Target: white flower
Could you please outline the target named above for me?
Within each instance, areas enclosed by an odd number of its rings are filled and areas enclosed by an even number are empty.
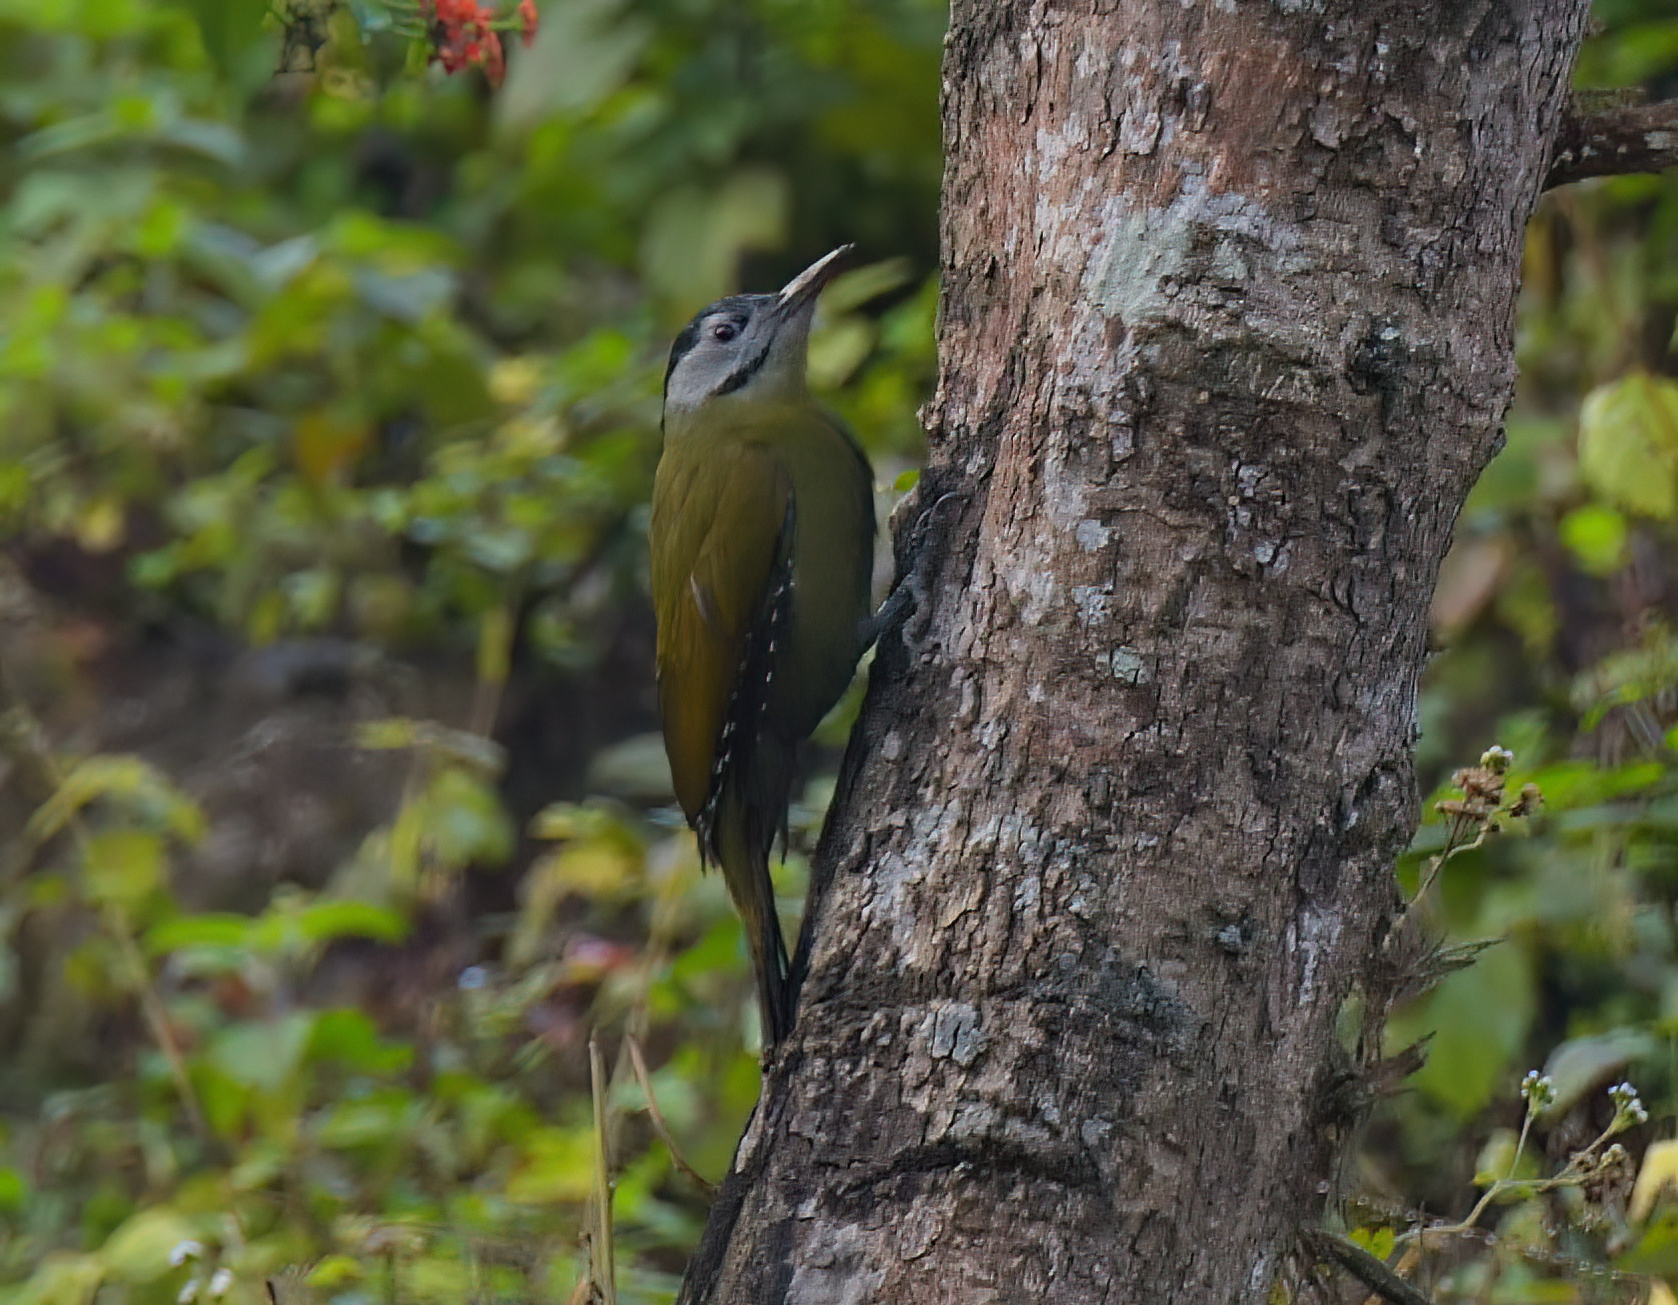
[[[1520,1088],[1520,1095],[1528,1102],[1530,1110],[1537,1112],[1546,1109],[1555,1100],[1555,1090],[1551,1078],[1537,1070],[1532,1070],[1523,1078]]]

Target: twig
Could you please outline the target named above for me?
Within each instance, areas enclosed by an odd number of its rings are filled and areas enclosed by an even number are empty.
[[[1421,1252],[1419,1246],[1412,1246],[1406,1249],[1396,1265],[1390,1266],[1393,1274],[1401,1280],[1408,1281],[1406,1275],[1415,1269],[1420,1260]],[[1379,1305],[1383,1298],[1379,1291],[1375,1291],[1365,1300],[1364,1305]]]
[[[1530,1131],[1534,1112],[1530,1107],[1525,1110],[1517,1145],[1505,1176],[1492,1182],[1479,1200],[1464,1219],[1457,1224],[1432,1226],[1415,1229],[1395,1239],[1398,1244],[1414,1239],[1420,1244],[1429,1236],[1462,1233],[1473,1228],[1483,1213],[1501,1193],[1521,1184],[1515,1177]],[[1587,1153],[1610,1135],[1606,1133],[1582,1155]],[[1568,1170],[1574,1167],[1571,1161]]]
[[[1305,1227],[1300,1230],[1300,1236],[1307,1249],[1319,1259],[1332,1262],[1361,1282],[1379,1297],[1395,1305],[1433,1305],[1431,1298],[1411,1283],[1400,1277],[1381,1260],[1348,1238],[1319,1227]]]
[[[475,683],[468,731],[492,740],[508,679],[513,646],[518,634],[519,614],[529,582],[529,566],[519,568],[509,580],[499,605],[484,614],[480,630]]]
[[[149,968],[123,913],[117,907],[108,907],[101,914],[105,927],[115,940],[130,974],[143,1016],[163,1057],[194,1132],[203,1144],[213,1149],[215,1144],[191,1081],[161,998],[151,980]]]
[[[613,1153],[618,1153],[626,1113],[611,1104],[611,1091],[634,1071],[630,1058],[631,1041],[645,1038],[649,1025],[648,1001],[653,982],[667,959],[681,915],[679,905],[682,898],[678,875],[671,874],[667,879],[655,901],[640,973],[636,989],[625,1019],[625,1037],[621,1042],[608,1084],[608,1140]]]
[[[10,691],[4,673],[0,668],[0,756],[11,762],[19,783],[20,795],[30,806],[39,806],[52,797],[59,785],[59,774],[37,718]],[[36,839],[18,838],[8,847],[0,861],[0,890],[20,879],[27,873],[37,846]]]
[[[625,1038],[632,1067],[646,1101],[649,1119],[658,1137],[664,1142],[675,1165],[699,1186],[709,1196],[715,1196],[716,1187],[706,1179],[683,1157],[659,1108],[638,1039],[632,1033]]]
[[[1577,1186],[1587,1181],[1605,1161],[1598,1157],[1599,1149],[1624,1128],[1617,1114],[1615,1121],[1584,1149],[1573,1154],[1561,1172],[1545,1179],[1518,1179],[1513,1177],[1526,1141],[1534,1111],[1528,1110],[1508,1176],[1494,1181],[1466,1216],[1457,1223],[1431,1225],[1410,1230],[1395,1239],[1395,1245],[1413,1241],[1424,1245],[1428,1239],[1458,1236],[1474,1229],[1482,1215],[1498,1197],[1513,1190],[1520,1190],[1529,1195],[1536,1195],[1567,1187]]]
[[[596,1150],[594,1202],[597,1208],[597,1219],[590,1259],[592,1272],[602,1305],[616,1305],[612,1201],[609,1145],[606,1124],[606,1074],[597,1034],[591,1033],[589,1043],[594,1125],[597,1144]]]
[[[1659,171],[1678,165],[1678,99],[1584,113],[1571,104],[1558,131],[1544,188],[1549,189],[1594,177]]]
[[[1445,847],[1429,861],[1418,889],[1388,933],[1383,946],[1391,949],[1395,939],[1401,937],[1413,913],[1418,910],[1448,861],[1459,855],[1476,849],[1483,845],[1492,830],[1489,824],[1458,816],[1451,819]],[[1477,827],[1477,836],[1470,841],[1458,842],[1468,830]]]

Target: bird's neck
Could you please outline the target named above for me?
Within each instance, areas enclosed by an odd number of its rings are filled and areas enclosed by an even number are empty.
[[[754,387],[750,391],[711,397],[692,407],[667,406],[664,413],[664,433],[666,441],[725,436],[773,441],[777,433],[796,425],[798,417],[812,408],[812,400],[805,385],[765,388]]]

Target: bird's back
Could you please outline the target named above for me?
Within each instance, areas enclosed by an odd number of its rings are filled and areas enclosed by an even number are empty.
[[[870,612],[870,586],[876,528],[871,471],[862,450],[835,416],[811,405],[809,437],[785,441],[781,450],[793,487],[794,542],[791,635],[774,701],[791,734],[799,740],[808,736],[849,685],[862,649],[861,629]]]

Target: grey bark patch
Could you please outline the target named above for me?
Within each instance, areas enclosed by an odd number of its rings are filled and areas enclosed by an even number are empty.
[[[804,1248],[802,1260],[795,1268],[784,1298],[785,1305],[867,1305],[877,1299],[875,1294],[884,1281],[884,1272],[866,1266],[867,1255],[877,1246],[874,1231],[854,1224],[822,1230],[819,1236]]]
[[[935,1058],[948,1057],[964,1068],[972,1064],[983,1048],[985,1037],[979,1025],[979,1014],[973,1007],[963,1003],[952,1003],[939,1008],[934,1015],[931,1040],[931,1053]]]

